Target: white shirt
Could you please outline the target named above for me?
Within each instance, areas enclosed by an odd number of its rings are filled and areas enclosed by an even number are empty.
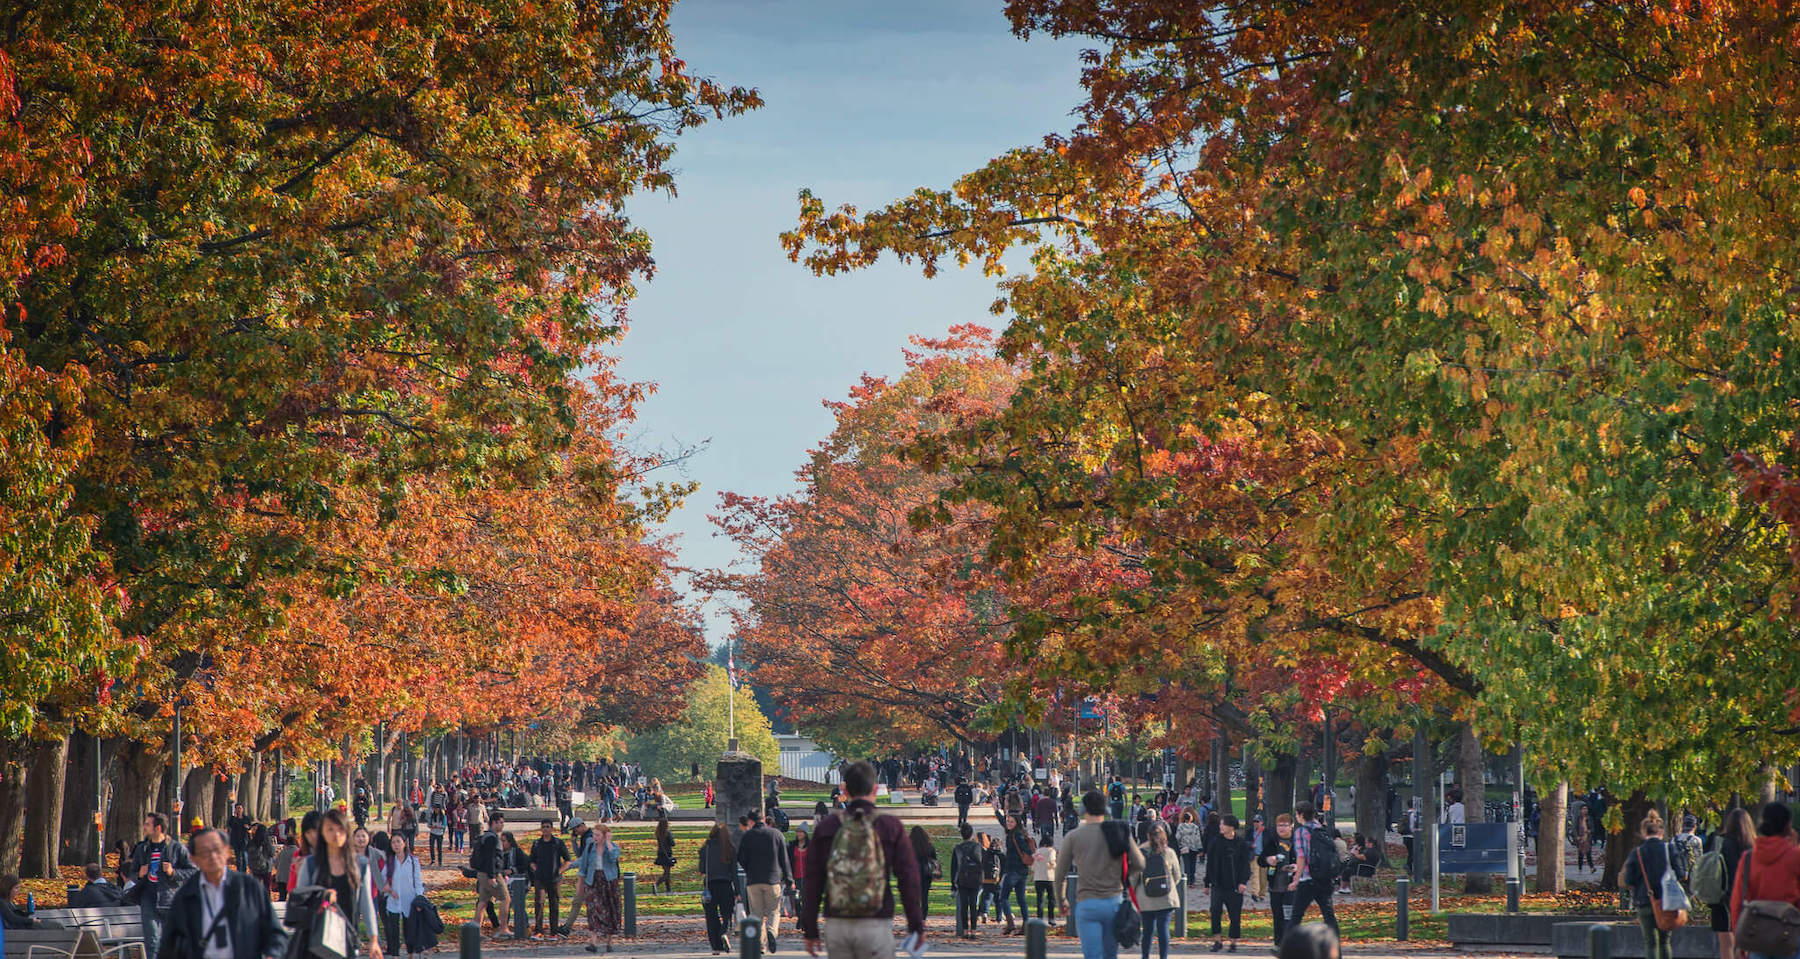
[[[1466,820],[1464,803],[1456,802],[1447,805],[1442,822],[1453,824],[1463,824]]]
[[[223,886],[228,875],[227,871],[216,886],[202,874],[199,882],[202,904],[200,932],[204,934],[211,929],[216,917],[227,908]],[[231,942],[230,920],[227,918],[219,923],[219,932],[208,937],[203,944],[201,954],[204,959],[232,959],[234,954]]]

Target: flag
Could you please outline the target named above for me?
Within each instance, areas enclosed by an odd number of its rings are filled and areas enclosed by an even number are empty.
[[[728,656],[727,660],[728,682],[731,689],[735,690],[738,684],[736,679],[735,670],[734,651],[732,646],[728,643]]]

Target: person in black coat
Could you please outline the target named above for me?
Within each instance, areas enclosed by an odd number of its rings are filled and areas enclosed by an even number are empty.
[[[1238,835],[1239,822],[1234,815],[1226,815],[1220,818],[1219,830],[1207,848],[1204,884],[1211,892],[1211,927],[1214,938],[1213,951],[1220,951],[1221,912],[1229,913],[1229,930],[1230,950],[1235,952],[1241,937],[1241,915],[1244,895],[1251,875],[1251,855],[1247,841]]]
[[[184,882],[176,892],[164,924],[156,955],[165,959],[201,959],[206,954],[209,936],[215,947],[221,944],[229,948],[232,959],[281,959],[286,949],[288,933],[276,918],[266,889],[249,875],[229,869],[231,850],[224,834],[213,828],[197,833],[194,838],[194,859],[200,873]]]
[[[120,887],[106,880],[101,866],[96,863],[89,863],[83,868],[88,882],[82,887],[68,895],[68,908],[86,908],[115,906],[120,904],[123,893]]]

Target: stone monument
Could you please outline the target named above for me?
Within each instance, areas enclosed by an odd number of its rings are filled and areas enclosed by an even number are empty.
[[[727,827],[735,847],[740,838],[738,818],[762,806],[762,766],[760,760],[750,753],[739,751],[728,751],[721,758],[716,766],[715,791],[715,820]]]

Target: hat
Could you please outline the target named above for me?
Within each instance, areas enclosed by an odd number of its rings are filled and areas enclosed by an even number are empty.
[[[1698,820],[1696,816],[1692,814],[1685,814],[1682,819],[1682,827],[1685,829],[1694,829],[1698,824]]]
[[[200,828],[204,826],[203,820],[199,817],[195,817],[191,819],[189,824],[191,828]]]
[[[568,829],[572,832],[586,827],[585,821],[579,817],[572,817],[568,824]]]

